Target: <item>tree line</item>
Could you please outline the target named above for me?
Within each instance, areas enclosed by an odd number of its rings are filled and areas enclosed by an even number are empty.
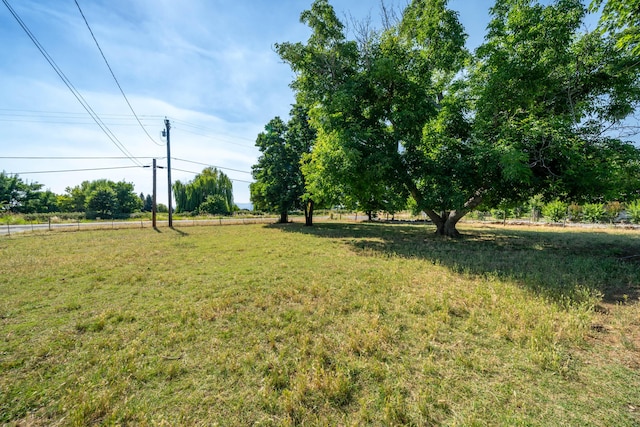
[[[471,53],[466,47],[466,35],[457,13],[447,7],[448,0],[413,0],[398,14],[383,8],[383,28],[375,29],[367,22],[353,25],[349,34],[328,0],[315,0],[300,18],[312,31],[306,43],[276,43],[275,50],[295,74],[291,86],[297,98],[288,123],[276,116],[255,141],[262,154],[253,169],[252,202],[281,213],[281,220],[286,220],[285,211],[306,206],[341,206],[370,213],[401,210],[409,205],[427,215],[436,226],[438,235],[459,236],[456,225],[468,212],[521,204],[536,196],[547,202],[561,199],[571,204],[595,203],[601,200],[628,202],[640,198],[640,150],[627,138],[634,130],[625,127],[640,103],[639,14],[626,12],[639,6],[637,1],[597,0],[588,5],[578,0],[557,0],[546,5],[534,0],[495,0],[483,44]],[[586,31],[585,17],[602,6],[600,26]]]
[[[136,212],[148,212],[152,210],[153,200],[151,195],[136,194],[134,184],[124,181],[116,182],[105,179],[85,181],[78,185],[66,188],[64,194],[56,194],[49,190],[44,190],[44,185],[36,182],[29,183],[24,181],[17,175],[11,175],[0,172],[0,212],[19,214],[50,213],[83,213],[87,219],[104,218],[125,218]],[[225,174],[214,168],[206,168],[191,181],[186,183],[176,181],[173,186],[176,202],[175,212],[184,213],[226,215],[239,209],[233,202],[232,182]],[[157,208],[158,212],[168,212],[167,205],[158,204]]]

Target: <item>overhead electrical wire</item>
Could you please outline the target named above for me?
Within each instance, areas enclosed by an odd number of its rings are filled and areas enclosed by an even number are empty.
[[[175,168],[172,168],[172,170],[177,171],[188,173],[190,173],[196,175],[200,174],[202,172],[198,172],[187,170]],[[249,184],[254,183],[251,181],[241,180],[239,179],[229,178],[231,181],[236,182],[248,183]]]
[[[46,123],[64,125],[83,125],[96,124],[84,113],[58,112],[46,111],[23,110],[0,109],[0,122],[21,123]],[[164,117],[159,115],[152,116],[152,115],[141,116],[137,119],[133,118],[130,114],[101,114],[105,123],[110,126],[140,126],[134,121],[142,119],[154,120]]]
[[[0,108],[0,121],[15,122],[34,122],[62,124],[90,124],[88,123],[79,123],[76,121],[89,118],[85,114],[72,112],[14,109]],[[212,135],[217,133],[213,128],[195,124],[182,120],[170,117],[170,120],[181,125],[177,127],[174,125],[173,129],[178,129],[184,132],[216,140],[222,143],[230,144],[246,148],[255,148],[254,145],[238,143],[228,139],[241,140],[255,142],[249,138],[225,134]],[[165,119],[164,115],[137,115],[137,118],[127,114],[100,114],[101,117],[108,119],[125,121],[130,120],[134,122],[148,120]],[[123,123],[114,123],[115,126],[131,126],[135,124]],[[194,131],[187,128],[191,128],[203,131],[208,133]],[[139,122],[134,125],[139,126]],[[12,119],[16,117],[19,119]]]
[[[129,159],[129,157],[105,156],[0,156],[0,159],[28,160],[108,160],[125,159]],[[138,159],[163,159],[165,158],[149,157],[135,157]]]
[[[171,120],[177,123],[180,123],[187,126],[194,128],[211,132],[215,132],[214,130],[205,126],[200,125],[192,123],[179,119],[173,118],[175,117],[170,117]],[[253,143],[255,141],[249,138],[243,137],[233,137],[239,139],[243,139]]]
[[[232,171],[242,173],[251,174],[251,172],[225,167],[218,166],[200,162],[194,161],[178,158],[172,157],[172,160],[180,161],[188,163],[212,167],[219,169],[229,170]]]
[[[209,135],[198,132],[180,127],[177,128],[185,132],[201,136],[208,137],[219,140],[221,142],[239,146],[247,148],[255,148],[255,145],[241,144],[236,142],[226,141],[220,138],[220,135],[213,137]],[[169,118],[174,122],[194,129],[212,133],[216,133],[216,131],[210,128],[203,126],[194,124],[181,120],[173,118]],[[253,144],[256,141],[245,137],[236,136],[228,135],[222,135],[223,137],[248,141]]]
[[[23,160],[108,160],[129,159],[128,157],[106,156],[0,156],[0,159]],[[237,169],[213,165],[206,163],[184,159],[172,157],[172,160],[211,167],[223,170],[227,170],[240,173],[251,174],[251,172]],[[100,168],[96,169],[87,169],[69,170],[72,171],[99,170],[105,169],[133,168],[130,166],[128,167]],[[167,158],[165,157],[136,157],[136,159],[146,160],[147,159],[153,159],[162,160]],[[33,172],[20,172],[24,174],[31,173],[48,173],[65,172],[63,171],[35,171]],[[174,168],[171,169],[189,173],[198,174],[202,172],[197,172]],[[232,179],[232,181],[246,182],[250,184],[250,181]]]
[[[114,80],[127,104],[132,113],[140,126],[149,139],[155,144],[159,146],[163,146],[164,144],[156,142],[147,131],[141,122],[133,108],[120,84],[113,71],[102,49],[95,36],[93,31],[88,22],[77,0],[74,1],[90,33],[102,57]]]
[[[79,126],[90,125],[94,125],[96,122],[82,121],[72,121],[62,122],[58,120],[40,120],[18,119],[9,119],[0,117],[0,122],[21,123],[43,123],[55,125],[75,125]],[[105,122],[105,125],[114,127],[131,126],[139,126],[134,123],[125,123],[109,122]]]
[[[139,167],[144,166],[139,162],[135,158],[118,139],[92,108],[48,53],[28,27],[9,3],[8,0],[2,0],[5,5],[11,14],[28,36],[46,60],[62,80],[74,96],[105,134],[117,148],[135,164]]]
[[[122,166],[120,167],[110,167],[96,168],[74,169],[60,170],[38,171],[11,172],[7,173],[10,175],[24,175],[35,174],[56,173],[79,172],[92,171],[109,170],[138,168],[142,166]]]
[[[41,115],[53,115],[56,117],[75,116],[81,118],[87,117],[82,113],[74,112],[56,111],[34,110],[0,108],[0,115],[15,116],[22,116],[31,117],[36,114]],[[130,115],[126,114],[105,113],[100,116],[127,119],[132,119]],[[165,117],[162,115],[138,115],[137,117],[158,119]]]

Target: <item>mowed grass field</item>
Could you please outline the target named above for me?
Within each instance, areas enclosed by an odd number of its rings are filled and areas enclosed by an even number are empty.
[[[297,224],[117,230],[13,235],[0,238],[0,424],[9,426],[94,425],[219,425],[223,426],[338,425],[451,425],[640,426],[640,258],[640,233],[635,231],[463,226],[464,240],[434,238],[430,226],[339,223],[322,223],[310,228]]]

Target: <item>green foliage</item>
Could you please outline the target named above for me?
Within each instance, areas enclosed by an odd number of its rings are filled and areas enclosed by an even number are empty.
[[[318,199],[319,193],[311,188],[307,188],[302,168],[305,157],[309,154],[316,137],[316,132],[310,127],[308,113],[301,105],[295,105],[291,111],[291,117],[287,125],[278,117],[271,120],[265,127],[265,132],[259,134],[256,141],[256,145],[262,154],[252,169],[255,182],[250,185],[251,199],[255,209],[270,212],[276,212],[281,215],[281,221],[286,223],[288,212],[294,210],[302,210],[309,200]]]
[[[618,47],[622,49],[629,49],[634,55],[640,55],[640,0],[592,0],[591,7],[591,11],[596,11],[604,3],[605,5],[602,11],[600,22],[601,28],[605,31],[610,32],[616,38]]]
[[[107,186],[103,186],[95,189],[90,193],[87,199],[87,211],[93,215],[94,212],[98,217],[107,218],[111,218],[119,210],[119,206],[117,194],[113,188]]]
[[[2,171],[0,174],[0,210],[15,213],[28,213],[53,211],[57,210],[55,195],[49,190],[42,192],[43,185],[36,182],[30,183],[26,183],[16,175],[11,176]]]
[[[529,199],[528,204],[533,220],[537,220],[542,213],[542,210],[545,204],[544,203],[542,195],[539,194],[534,196]]]
[[[151,212],[153,209],[153,199],[152,195],[148,194],[147,193],[146,198],[142,192],[140,195],[140,197],[143,202],[142,212]]]
[[[640,224],[640,199],[634,201],[629,203],[626,207],[626,212],[630,217],[632,222],[636,224]]]
[[[624,206],[619,201],[614,201],[608,203],[604,206],[605,216],[608,221],[613,222],[620,214],[624,210]]]
[[[92,181],[84,181],[78,186],[66,188],[66,194],[57,197],[57,202],[62,212],[88,212],[90,217],[97,215],[102,217],[123,216],[127,216],[132,213],[138,211],[142,208],[142,202],[136,193],[133,184],[123,181],[116,182],[105,179],[100,179]]]
[[[581,220],[582,216],[582,207],[576,203],[572,203],[568,206],[568,210],[569,220],[572,221],[576,222]]]
[[[585,221],[593,223],[598,222],[605,217],[606,213],[604,204],[596,203],[587,203],[582,206],[582,217]]]
[[[199,212],[202,204],[206,202],[209,196],[213,196],[213,202],[209,202],[206,209],[213,209],[214,205],[217,206],[215,210],[217,214],[231,214],[234,205],[233,200],[232,181],[222,172],[215,168],[208,167],[195,177],[194,180],[185,184],[178,180],[173,185],[173,191],[176,202],[175,213],[190,212]],[[223,212],[219,212],[218,208],[223,209],[223,204],[217,200],[222,200],[224,204]]]
[[[123,214],[129,214],[138,211],[142,209],[143,203],[135,193],[133,184],[122,181],[111,184],[113,189],[114,188],[118,202],[118,213]]]
[[[208,195],[204,202],[200,205],[199,210],[200,213],[214,215],[228,215],[230,212],[230,210],[226,200],[223,195],[219,194],[213,195]]]
[[[83,181],[80,186],[68,187],[65,189],[66,195],[60,196],[61,207],[64,212],[86,212],[86,200],[88,195],[91,191],[90,181]]]
[[[633,114],[640,99],[639,64],[636,56],[616,48],[614,41],[598,32],[583,33],[586,9],[578,0],[567,0],[546,4],[530,1],[498,0],[490,11],[492,19],[484,43],[473,57],[464,49],[465,33],[456,13],[447,8],[447,0],[412,0],[396,25],[388,21],[386,30],[359,33],[356,41],[347,40],[343,26],[326,0],[316,0],[301,18],[312,29],[308,43],[281,43],[275,48],[297,75],[292,85],[299,102],[307,108],[318,131],[317,143],[302,168],[307,188],[331,197],[334,203],[366,211],[384,210],[395,194],[402,201],[410,193],[419,208],[437,224],[450,225],[445,234],[455,235],[455,222],[482,203],[485,208],[494,208],[507,201],[512,207],[540,193],[547,201],[562,197],[582,202],[597,199],[626,200],[640,182],[640,151],[631,144],[608,136],[606,130]]]
[[[557,199],[544,205],[542,209],[542,215],[547,218],[554,222],[558,222],[561,221],[567,217],[567,204]]]
[[[616,198],[625,192],[624,184],[639,156],[639,151],[629,144],[601,136],[606,129],[631,113],[639,99],[637,61],[627,54],[616,50],[611,41],[597,33],[580,33],[585,8],[578,1],[564,1],[545,6],[538,3],[498,1],[493,9],[486,43],[478,49],[479,63],[473,75],[478,90],[476,136],[488,144],[519,153],[526,153],[525,157],[508,157],[500,160],[503,180],[492,183],[492,188],[498,189],[501,196],[508,194],[515,198],[519,191],[534,191],[544,194],[546,198],[566,197],[585,200],[592,196]],[[527,179],[520,182],[517,174],[505,173],[514,170],[514,161],[530,171]],[[493,168],[496,163],[490,162],[488,167]],[[609,64],[604,70],[602,63]]]

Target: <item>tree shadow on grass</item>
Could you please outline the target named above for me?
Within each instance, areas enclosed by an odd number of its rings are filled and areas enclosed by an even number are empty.
[[[577,304],[590,300],[590,295],[599,294],[605,303],[636,302],[640,299],[640,258],[634,256],[640,254],[640,235],[615,234],[598,231],[580,231],[502,228],[481,226],[463,230],[465,236],[460,239],[450,239],[434,236],[434,227],[422,225],[394,225],[370,223],[321,223],[308,228],[298,224],[277,224],[266,226],[288,232],[299,233],[343,241],[362,256],[382,254],[422,260],[431,264],[445,266],[458,273],[479,276],[496,276],[501,279],[512,280],[534,291],[562,304]]]

